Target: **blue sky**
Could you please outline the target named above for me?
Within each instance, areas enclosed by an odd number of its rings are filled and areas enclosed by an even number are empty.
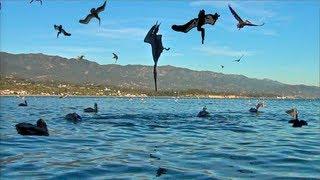
[[[314,1],[216,1],[123,0],[108,0],[106,10],[100,14],[102,21],[100,28],[96,19],[86,26],[77,22],[86,15],[92,7],[100,6],[104,1],[100,0],[43,0],[43,6],[36,2],[29,4],[29,0],[1,0],[2,4],[1,15],[1,51],[16,53],[41,53],[71,58],[83,54],[86,59],[103,64],[113,64],[112,52],[118,53],[119,57],[118,63],[122,65],[133,64],[153,65],[150,45],[143,42],[144,36],[152,25],[157,21],[161,22],[160,32],[163,36],[163,43],[165,47],[170,47],[171,51],[165,51],[160,58],[158,65],[169,65],[189,68],[195,70],[206,70],[231,74],[241,74],[253,78],[267,78],[290,84],[302,84],[319,86],[319,30],[320,2]],[[219,13],[220,17],[215,26],[205,25],[206,33],[205,45],[201,44],[200,32],[195,29],[186,34],[171,30],[172,24],[182,24],[197,16],[200,9],[205,9],[207,13]],[[227,6],[229,2],[241,17],[257,23],[266,22],[263,27],[245,27],[239,31],[236,27],[236,23]],[[66,30],[70,32],[73,36],[56,38],[56,32],[53,28],[53,24],[62,24]],[[231,62],[240,56],[245,55],[241,63]],[[224,65],[224,70],[219,66]]]

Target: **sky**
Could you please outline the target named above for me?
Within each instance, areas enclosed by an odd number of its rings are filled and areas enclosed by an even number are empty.
[[[42,6],[37,1],[30,4],[28,0],[1,0],[0,44],[0,51],[12,53],[40,53],[72,58],[85,54],[85,59],[102,64],[113,64],[112,51],[119,55],[118,65],[134,64],[153,65],[150,45],[143,42],[144,37],[154,23],[161,22],[159,33],[163,35],[163,45],[172,49],[163,52],[157,65],[170,65],[195,70],[221,72],[227,74],[240,74],[252,78],[276,80],[288,84],[301,84],[319,86],[319,71],[320,67],[319,60],[319,41],[320,2],[311,0],[301,1],[208,1],[148,0],[108,0],[106,10],[100,14],[102,21],[100,27],[97,20],[92,20],[88,25],[80,24],[78,21],[86,16],[91,8],[101,6],[105,0],[43,0]],[[196,17],[201,9],[211,14],[218,13],[220,17],[214,26],[205,25],[206,33],[205,44],[201,45],[201,34],[195,28],[187,33],[176,32],[171,29],[172,24],[183,24]],[[236,28],[236,21],[228,9],[228,3],[232,6],[242,19],[247,19],[255,23],[266,23],[261,27],[246,27],[240,30]],[[72,34],[69,38],[62,36],[56,38],[56,32],[53,27],[54,23],[63,25],[64,29]],[[243,54],[244,56],[239,63],[233,61]],[[224,65],[223,70],[220,65]]]

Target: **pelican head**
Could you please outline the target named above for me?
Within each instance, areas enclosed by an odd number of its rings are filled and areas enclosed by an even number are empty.
[[[159,25],[158,22],[156,22],[154,31],[152,32],[155,34],[157,34],[159,30],[159,27],[161,23]]]
[[[93,7],[90,11],[91,14],[95,13],[96,9],[94,8]]]
[[[203,111],[206,111],[207,109],[207,107],[205,105],[203,108]]]
[[[43,128],[47,128],[47,124],[46,123],[43,119],[39,119],[37,122],[37,127]]]
[[[244,24],[242,23],[238,23],[237,26],[239,30],[244,27]]]

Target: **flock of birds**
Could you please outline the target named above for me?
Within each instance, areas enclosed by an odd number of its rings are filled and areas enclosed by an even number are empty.
[[[205,10],[201,9],[199,13],[197,18],[192,19],[186,23],[181,25],[172,25],[171,29],[177,32],[188,33],[192,28],[197,28],[197,31],[201,32],[201,41],[204,45],[205,35],[205,29],[203,26],[207,24],[210,25],[215,25],[216,21],[218,20],[220,16],[218,13],[212,14],[206,14]],[[157,83],[157,67],[158,61],[164,49],[167,51],[171,48],[165,48],[162,43],[162,35],[158,34],[160,26],[160,23],[157,22],[156,24],[152,26],[145,37],[144,42],[150,44],[152,49],[152,55],[154,63],[153,74],[154,78],[155,90],[156,92],[158,90]],[[96,8],[92,8],[89,14],[84,18],[79,20],[79,23],[86,24],[90,23],[92,19],[97,19],[99,22],[99,27],[101,24],[101,19],[98,15],[105,10],[107,1],[105,0],[103,4]],[[246,26],[263,26],[265,23],[259,24],[254,24],[247,20],[243,20],[232,7],[228,5],[230,11],[234,18],[238,21],[237,26],[238,29],[244,28]],[[65,36],[71,36],[71,34],[64,29],[62,25],[54,25],[54,28],[57,32],[57,39],[61,33]],[[116,64],[118,60],[118,56],[116,53],[112,53]],[[233,60],[236,62],[240,62],[244,55],[242,55],[239,59]],[[30,3],[37,1],[43,4],[42,0],[31,0]],[[84,56],[83,54],[76,59],[83,60]],[[220,65],[222,69],[226,66]]]
[[[43,119],[39,119],[36,123],[35,125],[28,123],[22,122],[24,123],[19,123],[15,125],[17,132],[21,135],[42,136],[49,136],[49,131],[46,123]],[[292,123],[292,127],[301,127],[309,124],[306,121],[298,119],[298,112],[296,108],[292,108],[294,109],[287,110],[286,113],[292,116],[292,119],[288,121],[288,123]],[[69,113],[64,117],[65,119],[74,123],[81,122],[82,118],[79,114],[75,113]],[[202,111],[198,113],[197,117],[202,118],[207,118],[211,116],[206,107],[203,107]],[[82,110],[86,113],[98,113],[98,107],[97,103],[94,103],[94,107],[89,107]],[[156,172],[156,176],[158,177],[162,175],[167,173],[167,169],[160,167],[159,167]],[[259,102],[256,106],[256,107],[250,109],[249,112],[254,113],[258,113],[259,107],[263,107],[263,103]],[[158,156],[154,154],[150,154],[149,157],[154,159],[161,160]],[[20,103],[19,106],[24,106],[24,107],[28,106],[27,102],[25,99],[24,103]],[[155,148],[154,151],[158,151]]]
[[[193,19],[186,23],[181,25],[172,25],[172,30],[179,32],[188,33],[192,29],[196,27],[197,31],[201,32],[201,41],[204,45],[205,35],[205,30],[203,27],[204,24],[214,25],[220,16],[219,14],[206,14],[204,9],[199,11],[198,17]],[[150,44],[152,49],[152,55],[154,63],[154,68],[153,70],[155,86],[155,91],[157,91],[157,64],[163,50],[169,51],[171,49],[163,47],[162,40],[162,35],[158,34],[160,26],[159,22],[152,26],[145,37],[144,42]],[[17,132],[22,135],[26,135],[49,136],[48,128],[46,123],[43,119],[39,119],[35,125],[28,123],[19,123],[15,125]],[[99,27],[101,24],[101,19],[98,15],[105,10],[107,0],[105,0],[103,4],[97,8],[92,8],[89,13],[84,19],[80,19],[78,23],[84,24],[88,24],[91,20],[95,18],[99,21]],[[243,20],[235,11],[229,4],[228,6],[231,13],[238,22],[237,27],[239,30],[246,26],[263,26],[265,23],[259,24],[254,24],[247,20]],[[296,108],[291,109],[285,112],[293,117],[288,123],[292,123],[292,127],[301,127],[308,124],[306,121],[298,119],[298,112]],[[63,36],[71,36],[71,34],[64,29],[62,25],[54,25],[54,28],[57,32],[57,39],[61,33]],[[65,116],[65,119],[74,122],[78,122],[82,120],[82,117],[76,113],[70,113]],[[85,108],[83,111],[86,113],[98,113],[98,106],[96,102],[93,107]],[[199,112],[197,116],[202,118],[206,117],[210,117],[210,113],[208,112],[206,107],[203,107],[202,111]],[[250,109],[249,112],[254,113],[258,113],[259,108],[263,107],[263,103],[258,103],[255,107]],[[157,171],[157,176],[159,176],[166,173],[166,169],[160,167]],[[24,102],[17,106],[26,107],[28,106],[26,99]],[[118,59],[118,55],[116,53],[112,53],[116,63]],[[85,55],[80,55],[82,56],[77,57],[78,60],[83,60]],[[242,55],[239,59],[233,60],[236,62],[240,62],[244,55]],[[36,1],[42,4],[42,0],[31,0],[30,3]],[[150,153],[150,158],[159,158],[154,155]],[[225,68],[222,64],[220,68]]]
[[[292,124],[292,127],[300,127],[308,125],[308,123],[304,120],[299,120],[298,117],[298,112],[296,108],[292,108],[292,109],[285,111],[285,112],[291,116],[292,116],[292,119],[287,122]],[[207,110],[207,106],[203,107],[202,111],[199,112],[197,116],[198,117],[210,117],[210,113]],[[261,102],[260,102],[254,107],[249,109],[249,112],[254,113],[258,113],[259,108],[263,107],[265,105]]]
[[[27,123],[20,123],[16,125],[16,129],[19,134],[24,135],[32,135],[45,136],[49,136],[49,135],[46,123],[43,119],[39,119],[36,125],[34,125]],[[294,109],[287,110],[286,113],[292,116],[292,119],[287,123],[293,123],[292,127],[301,127],[308,124],[306,121],[298,119],[298,112],[296,108],[292,108]],[[82,118],[79,114],[75,113],[70,113],[65,116],[65,119],[71,121],[75,123],[79,122],[83,119]],[[97,103],[94,103],[94,107],[89,107],[82,110],[86,113],[98,113],[98,107]],[[206,106],[198,113],[197,117],[205,118],[211,116],[209,112],[208,113],[207,108]],[[249,112],[254,113],[258,113],[260,108],[264,106],[263,102],[259,102],[255,107],[249,109]],[[18,104],[18,106],[26,107],[28,104],[26,100],[22,103]]]

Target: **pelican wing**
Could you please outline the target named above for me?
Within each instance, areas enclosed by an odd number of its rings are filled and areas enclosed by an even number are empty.
[[[231,12],[236,19],[237,21],[242,22],[244,21],[240,18],[240,17],[229,4],[228,6]]]
[[[87,15],[85,19],[83,19],[79,20],[79,23],[86,24],[88,24],[90,21],[94,16],[95,15],[90,14],[88,15]]]
[[[54,25],[54,29],[57,30],[59,30],[58,25]]]
[[[152,44],[150,43],[154,40],[154,36],[153,34],[155,27],[156,29],[157,24],[155,25],[153,25],[150,29],[145,37],[144,41],[145,43],[149,43]]]
[[[295,108],[292,109],[288,110],[287,109],[286,113],[293,117],[297,114],[297,109]]]
[[[251,23],[246,23],[247,26],[263,26],[265,23],[260,24],[256,25],[258,24],[254,24],[250,22]]]
[[[219,16],[216,12],[214,15],[210,14],[207,14],[205,18],[205,24],[209,24],[214,25],[218,19]]]
[[[117,59],[118,59],[118,56],[114,53],[112,53],[114,57],[112,58]]]
[[[66,36],[71,36],[71,34],[67,32],[63,29],[60,31]]]
[[[105,0],[104,4],[96,9],[97,13],[99,13],[105,10],[106,2]]]
[[[174,25],[173,24],[172,29],[175,31],[187,33],[188,32],[192,29],[197,26],[198,22],[198,18],[195,18],[191,20],[190,21],[183,25]]]

